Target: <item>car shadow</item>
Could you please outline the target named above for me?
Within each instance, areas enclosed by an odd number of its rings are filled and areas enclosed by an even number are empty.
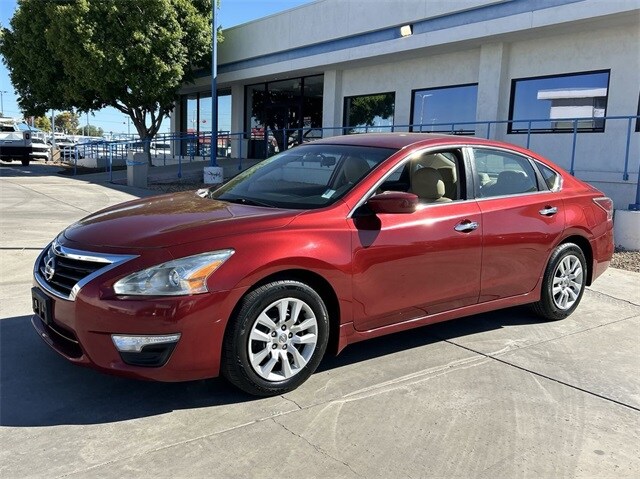
[[[540,323],[541,319],[533,314],[525,305],[466,317],[458,319],[446,321],[356,343],[347,347],[337,356],[325,358],[317,371],[322,371],[349,365],[374,358],[396,353],[430,344],[499,329],[503,327],[533,324]]]
[[[148,382],[111,376],[71,364],[45,345],[33,330],[29,315],[0,319],[0,426],[24,427],[97,424],[115,422],[167,413],[175,410],[201,408],[253,401],[258,399],[241,392],[221,378],[207,380],[177,383]],[[351,345],[338,356],[325,358],[318,371],[328,370],[411,349],[448,339],[498,329],[506,325],[528,324],[539,321],[524,309],[516,308],[470,317],[399,333]]]

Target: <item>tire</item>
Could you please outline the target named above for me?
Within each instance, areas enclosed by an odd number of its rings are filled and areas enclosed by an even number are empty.
[[[25,159],[21,160],[22,165],[25,166],[29,166],[30,162],[30,160],[28,159]]]
[[[584,292],[587,276],[587,268],[584,254],[580,247],[573,243],[565,243],[558,246],[553,252],[550,258],[544,274],[540,300],[532,305],[533,311],[542,318],[548,320],[558,320],[566,318],[576,309],[580,302]]]
[[[258,396],[271,396],[283,394],[300,386],[317,368],[326,350],[329,333],[329,322],[327,309],[320,295],[306,284],[291,280],[282,280],[264,285],[246,294],[239,305],[238,312],[230,321],[224,338],[221,369],[224,376],[233,384],[247,393]]]

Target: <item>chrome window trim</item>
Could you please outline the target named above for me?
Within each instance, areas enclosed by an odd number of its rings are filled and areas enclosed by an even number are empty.
[[[55,297],[67,301],[75,301],[76,296],[82,288],[92,280],[125,262],[138,257],[138,255],[129,255],[107,254],[88,252],[65,247],[61,246],[56,239],[44,248],[35,262],[33,274],[36,282],[40,288]],[[48,285],[48,284],[41,275],[39,269],[43,257],[50,248],[59,256],[80,261],[86,261],[105,264],[104,266],[98,269],[84,278],[74,285],[69,296],[65,296]]]

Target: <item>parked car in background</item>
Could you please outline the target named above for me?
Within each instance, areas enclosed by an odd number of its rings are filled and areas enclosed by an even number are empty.
[[[171,156],[171,147],[170,143],[166,142],[151,142],[150,147],[150,154],[153,156]]]
[[[585,289],[608,267],[613,251],[611,199],[530,150],[500,142],[460,136],[398,133],[336,136],[286,150],[245,171],[218,188],[141,199],[102,210],[66,228],[40,254],[34,266],[33,325],[46,342],[69,361],[121,376],[168,381],[199,379],[222,375],[245,392],[264,396],[281,394],[300,386],[316,368],[326,352],[336,353],[351,343],[441,321],[528,303],[542,320],[560,320],[577,309]]]
[[[0,118],[0,159],[3,161],[21,161],[23,165],[27,166],[32,160],[44,160],[45,162],[51,159],[51,147],[45,143],[44,133],[38,129],[30,126],[21,119],[11,118]]]

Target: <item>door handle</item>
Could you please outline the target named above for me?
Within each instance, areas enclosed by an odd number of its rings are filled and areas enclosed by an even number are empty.
[[[547,205],[544,209],[539,210],[539,214],[545,216],[551,216],[555,215],[558,211],[558,208]]]
[[[456,231],[461,232],[469,232],[473,231],[478,228],[479,224],[477,223],[478,222],[465,220],[457,224],[454,228]]]

